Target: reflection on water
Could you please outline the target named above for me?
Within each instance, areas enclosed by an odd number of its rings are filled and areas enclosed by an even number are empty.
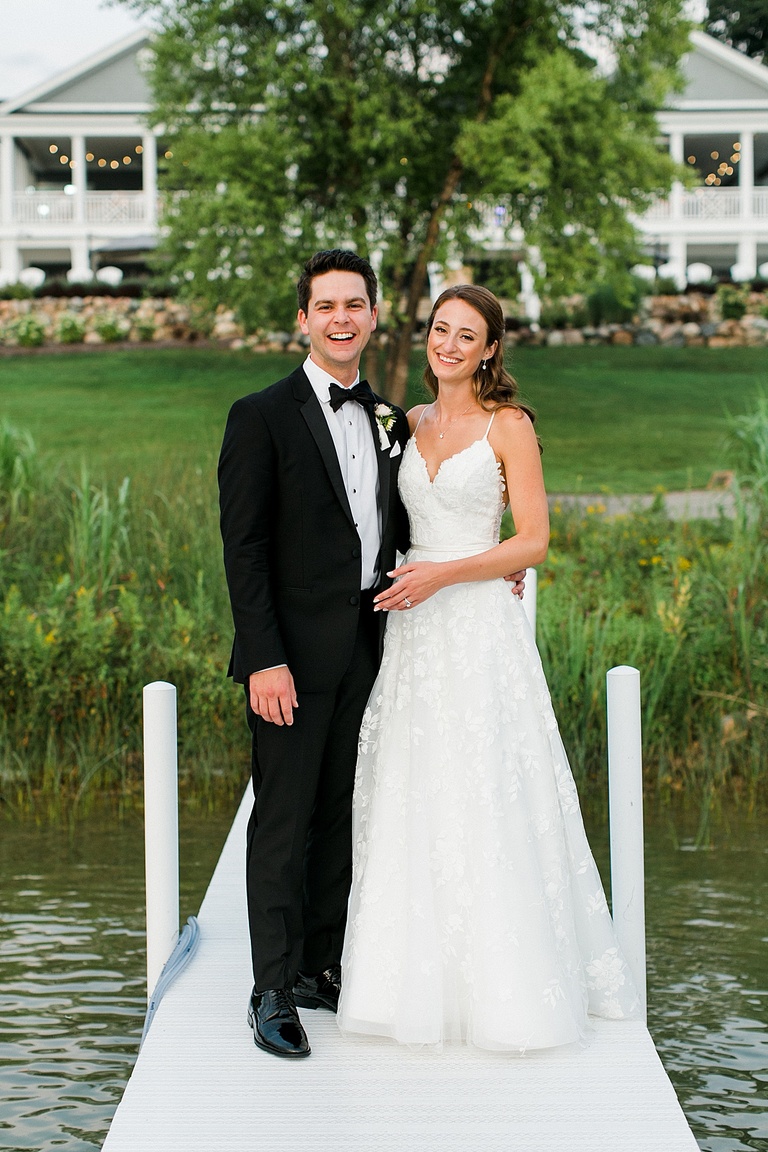
[[[135,1058],[146,1003],[144,981],[143,847],[141,822],[134,816],[120,824],[104,816],[81,821],[74,833],[8,824],[0,825],[0,1149],[81,1152],[99,1148]],[[694,852],[660,824],[647,831],[647,861],[650,1027],[703,1152],[754,1152],[768,1148],[768,877],[765,827],[730,828],[711,850]],[[196,910],[226,835],[232,812],[181,817],[182,920]],[[596,827],[592,838],[601,867],[605,858],[605,831]]]
[[[82,821],[71,836],[63,830],[0,824],[0,1149],[80,1152],[100,1148],[136,1056],[146,1005],[142,825],[135,815],[122,824],[103,816]],[[182,919],[197,909],[231,821],[231,812],[209,817],[181,818]]]
[[[685,842],[679,851],[665,849],[656,832],[649,837],[648,850],[649,979],[652,995],[649,1025],[687,1116],[702,1148],[710,1152],[736,1152],[768,1148],[768,861],[768,842],[763,828],[733,829],[711,850],[694,852]]]

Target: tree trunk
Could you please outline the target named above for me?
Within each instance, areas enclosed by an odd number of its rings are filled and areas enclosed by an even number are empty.
[[[393,344],[388,358],[387,391],[391,401],[401,407],[405,406],[413,335],[416,325],[418,306],[425,289],[428,277],[428,265],[438,241],[440,220],[458,185],[462,170],[461,160],[453,157],[443,187],[429,219],[424,240],[419,251],[408,288],[405,311],[393,335]]]
[[[398,406],[405,406],[406,400],[410,359],[419,303],[427,283],[428,265],[437,245],[440,222],[456,191],[462,174],[463,166],[458,156],[454,156],[448,169],[443,187],[434,205],[427,227],[424,241],[418,253],[409,286],[405,311],[395,329],[387,360],[387,396]],[[493,102],[493,82],[496,70],[504,53],[515,36],[529,24],[526,20],[519,29],[510,18],[504,36],[490,47],[485,69],[480,86],[475,122],[484,123]]]

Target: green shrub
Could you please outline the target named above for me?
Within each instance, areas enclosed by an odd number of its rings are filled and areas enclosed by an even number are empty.
[[[541,311],[540,323],[543,328],[549,328],[562,329],[568,327],[580,328],[589,325],[590,317],[585,303],[574,303],[559,299],[545,301]]]
[[[60,344],[73,344],[82,342],[85,334],[85,324],[81,317],[73,313],[65,312],[59,318],[56,327],[56,338]]]
[[[18,317],[9,324],[6,329],[6,335],[11,337],[11,341],[22,347],[39,347],[45,342],[46,328],[44,322],[32,312]]]
[[[657,295],[680,295],[681,291],[676,282],[672,277],[661,277],[657,276],[654,282],[652,282],[652,294]]]
[[[151,317],[134,318],[133,327],[140,341],[145,342],[149,342],[153,340],[157,326],[155,320]]]
[[[0,300],[23,300],[30,299],[34,296],[34,291],[19,281],[15,283],[4,285],[0,289]]]
[[[748,304],[748,291],[735,285],[723,284],[717,289],[717,302],[721,317],[725,320],[741,320],[746,313]]]
[[[637,309],[638,303],[636,296],[620,297],[615,287],[609,283],[604,283],[595,286],[586,297],[586,308],[591,324],[597,326],[608,323],[626,323],[632,319]]]
[[[546,329],[563,329],[568,326],[570,319],[570,311],[562,300],[555,300],[544,303],[541,310],[540,319],[541,326]]]
[[[96,313],[93,323],[94,329],[105,343],[119,342],[127,338],[130,328],[130,324],[125,318],[113,312],[106,312]]]

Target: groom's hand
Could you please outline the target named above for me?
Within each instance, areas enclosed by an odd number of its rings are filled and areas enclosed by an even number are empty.
[[[286,665],[250,674],[249,689],[251,709],[264,720],[280,725],[293,725],[293,710],[298,704],[293,677]]]
[[[512,584],[511,592],[516,595],[521,599],[523,598],[525,585],[524,579],[526,574],[526,569],[510,574],[504,577],[506,581]]]

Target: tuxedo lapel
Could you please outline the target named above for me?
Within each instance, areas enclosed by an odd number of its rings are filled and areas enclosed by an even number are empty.
[[[333,488],[350,522],[354,525],[354,518],[349,504],[335,447],[324,413],[303,369],[298,369],[294,376],[293,388],[294,395],[301,405],[301,413],[316,443]]]

